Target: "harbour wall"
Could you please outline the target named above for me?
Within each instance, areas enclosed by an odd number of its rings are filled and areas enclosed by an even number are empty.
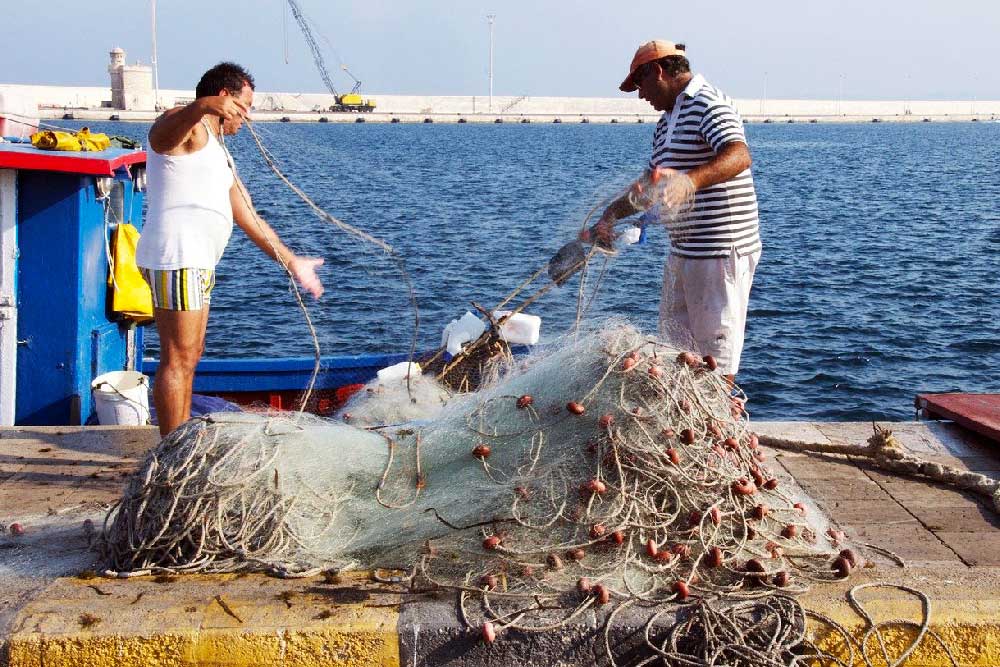
[[[369,121],[432,122],[494,122],[498,119],[508,122],[551,122],[558,119],[564,122],[630,122],[654,120],[660,115],[646,102],[635,97],[624,98],[505,96],[464,96],[364,95],[374,100],[377,109],[371,113],[330,112],[334,97],[327,94],[258,92],[255,97],[255,119],[262,121],[287,119],[293,121],[357,122],[359,117]],[[780,122],[827,122],[952,120],[957,121],[1000,119],[1000,101],[976,100],[841,100],[737,99],[736,104],[742,115],[749,120]],[[107,120],[113,115],[120,120],[149,121],[158,114],[153,111],[122,111],[110,107],[111,89],[107,87],[75,87],[8,85],[0,84],[0,94],[22,95],[38,103],[42,119],[62,118],[70,114],[76,119]],[[192,90],[159,90],[160,107],[167,108],[190,101],[194,95]]]

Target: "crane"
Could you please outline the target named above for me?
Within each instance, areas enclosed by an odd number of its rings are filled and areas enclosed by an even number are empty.
[[[308,21],[297,0],[287,0],[293,16],[302,32],[318,71],[327,89],[334,98],[334,105],[330,107],[330,111],[371,112],[375,107],[375,101],[371,99],[363,99],[360,93],[361,82],[347,68],[344,64],[341,68],[356,82],[350,93],[342,95],[338,93],[328,72],[322,52],[313,34]]]
[[[342,64],[341,68],[349,77],[355,81],[355,83],[351,91],[352,94],[359,93],[362,82],[352,73],[348,69],[346,64]]]

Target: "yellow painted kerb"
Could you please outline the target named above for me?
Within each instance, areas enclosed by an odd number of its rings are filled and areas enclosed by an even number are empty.
[[[267,665],[303,665],[339,664],[348,667],[399,667],[398,635],[392,622],[392,631],[344,627],[330,628],[320,627],[273,631],[235,630],[174,634],[168,630],[153,636],[132,636],[79,632],[72,635],[53,636],[36,633],[20,633],[10,638],[10,667],[79,667],[84,664],[92,667],[205,666],[249,667]]]
[[[75,635],[52,636],[21,634],[10,638],[10,667],[97,667],[200,666],[252,667],[268,665],[297,665],[308,666],[335,664],[350,667],[399,667],[398,635],[394,632],[366,631],[341,627],[334,629],[317,627],[291,631],[261,632],[250,629],[241,631],[214,631],[177,635],[166,632],[153,636],[129,636],[80,632]]]
[[[966,667],[1000,667],[1000,600],[954,600],[950,601],[935,601],[932,610],[930,628],[949,649],[959,665]],[[823,614],[840,624],[851,634],[855,642],[855,666],[862,667],[865,663],[857,653],[857,644],[864,636],[867,626],[844,602],[820,606],[806,603],[807,607]],[[868,613],[877,621],[899,619],[915,621],[921,618],[919,605],[904,600],[879,600],[865,603]],[[904,664],[908,667],[949,667],[953,664],[939,642],[927,635]],[[813,640],[820,646],[846,661],[849,655],[840,633],[823,623],[810,620],[809,626]],[[892,663],[910,646],[918,630],[897,625],[890,625],[883,633],[886,650]],[[877,640],[870,636],[867,647],[868,655],[872,657],[873,664],[886,664]]]
[[[208,595],[164,589],[161,595],[148,586],[145,609],[130,605],[136,589],[113,589],[116,595],[98,595],[87,586],[63,580],[23,608],[14,623],[8,646],[10,667],[102,667],[191,666],[222,667],[343,665],[349,667],[399,667],[399,607],[372,603],[333,603],[301,589],[290,606],[259,581],[250,581],[257,588],[223,588],[231,615]],[[930,626],[950,648],[958,663],[966,667],[997,667],[1000,663],[1000,599],[934,600]],[[858,641],[864,633],[864,623],[843,600],[807,595],[802,604],[840,623]],[[920,619],[920,608],[916,601],[879,596],[865,601],[866,608],[875,620]],[[906,662],[907,667],[945,667],[952,664],[945,651],[929,636]],[[810,619],[810,633],[816,642],[847,661],[847,652],[838,633]],[[897,627],[884,634],[890,659],[901,654],[910,643],[911,631]],[[81,627],[81,614],[92,612],[101,619],[90,627]],[[882,665],[881,649],[872,641],[868,652]],[[195,597],[200,601],[197,607],[190,606]]]
[[[129,589],[129,596],[99,595],[88,589],[89,597],[76,595],[85,586],[63,579],[25,607],[16,617],[8,643],[9,667],[174,667],[231,667],[341,665],[348,667],[398,667],[400,663],[398,627],[399,611],[395,605],[331,604],[302,595],[289,606],[269,592],[254,597],[232,593],[226,604],[240,619],[232,618],[212,597],[203,595],[194,606],[188,595],[148,589],[145,608],[128,604],[136,594]],[[86,628],[81,623],[83,613],[101,619]],[[103,589],[116,590],[102,583]]]

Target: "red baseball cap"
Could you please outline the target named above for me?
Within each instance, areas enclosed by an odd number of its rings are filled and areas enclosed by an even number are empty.
[[[633,57],[628,75],[619,87],[622,92],[634,92],[638,87],[633,80],[633,75],[638,68],[647,63],[668,56],[686,56],[685,51],[672,42],[661,40],[652,40],[641,45]]]

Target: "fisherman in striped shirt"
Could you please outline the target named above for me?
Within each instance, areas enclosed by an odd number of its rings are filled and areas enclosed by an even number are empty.
[[[665,266],[660,308],[659,334],[683,346],[694,344],[701,354],[714,356],[721,372],[732,384],[739,367],[750,288],[761,251],[756,197],[751,169],[751,159],[741,119],[732,100],[697,74],[692,74],[684,45],[657,40],[642,45],[634,55],[628,76],[619,88],[625,92],[635,91],[663,114],[656,128],[649,168],[624,196],[611,203],[588,236],[604,246],[611,246],[615,221],[633,215],[652,202],[662,209],[672,245]],[[651,193],[655,193],[656,202],[647,201]],[[636,193],[645,193],[646,203]]]

